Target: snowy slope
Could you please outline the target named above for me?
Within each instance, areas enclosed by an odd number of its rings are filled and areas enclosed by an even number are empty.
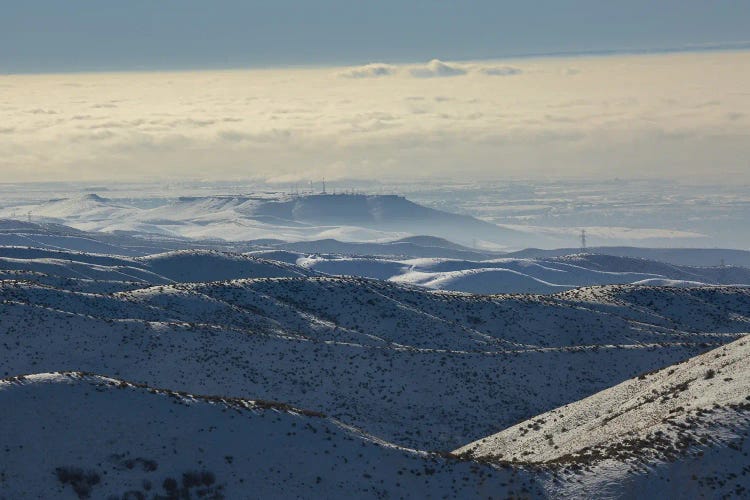
[[[626,257],[650,260],[681,266],[697,266],[702,267],[719,266],[722,261],[729,266],[750,267],[750,251],[738,249],[706,248],[653,248],[610,246],[608,247],[590,247],[586,249],[586,253]],[[539,249],[533,248],[510,253],[505,256],[515,258],[545,258],[565,256],[580,253],[580,248]]]
[[[281,403],[220,397],[204,397],[130,384],[120,380],[77,373],[48,373],[0,381],[0,405],[5,409],[0,424],[0,489],[7,498],[213,498],[342,498],[425,497],[542,494],[540,487],[524,472],[503,471],[390,445],[319,413],[297,409]]]
[[[577,400],[642,372],[673,363],[733,339],[747,330],[750,290],[734,288],[689,289],[617,287],[577,290],[554,296],[509,296],[479,297],[442,293],[359,278],[302,277],[242,280],[204,284],[159,285],[108,295],[17,281],[0,281],[0,334],[0,364],[5,375],[64,370],[84,370],[191,392],[280,400],[327,413],[398,444],[429,449],[450,449],[554,407]]]
[[[747,420],[733,409],[732,395],[748,386],[745,336],[750,330],[750,288],[734,286],[665,287],[622,285],[569,288],[554,294],[472,295],[374,279],[320,275],[342,269],[392,278],[422,274],[433,279],[485,277],[508,274],[552,286],[551,277],[597,280],[646,278],[652,284],[662,272],[679,278],[730,279],[746,271],[739,268],[689,268],[636,259],[581,255],[544,259],[497,259],[481,262],[453,259],[399,259],[270,253],[241,254],[201,250],[174,251],[142,257],[124,257],[38,248],[0,247],[0,377],[36,372],[43,375],[0,382],[0,453],[14,459],[0,459],[0,490],[36,497],[77,497],[76,489],[93,498],[128,492],[168,496],[175,479],[176,487],[233,498],[249,484],[268,497],[280,488],[299,496],[574,496],[632,496],[645,488],[669,497],[673,479],[704,493],[735,491],[747,462],[726,457],[749,451],[738,437],[747,431]],[[520,466],[497,469],[432,452],[453,449],[532,418],[522,433],[535,432],[534,417],[559,407],[571,408],[571,439],[542,450],[546,436],[519,442]],[[697,455],[674,454],[675,445],[627,455],[632,438],[662,444],[657,435],[629,427],[656,415],[659,430],[683,443],[686,433],[673,427],[692,420],[691,405],[699,405],[706,428],[695,435]],[[630,398],[646,410],[619,415],[609,430],[606,410],[630,404]],[[673,367],[674,373],[639,376],[723,345],[727,348]],[[144,384],[138,387],[92,375],[52,373],[77,369]],[[225,398],[204,398],[149,388],[162,386],[192,394],[220,394]],[[470,459],[497,462],[496,455],[482,454]],[[38,451],[51,442],[57,455]],[[716,438],[707,444],[700,441],[707,432]],[[289,262],[268,260],[258,255],[281,257]],[[441,283],[418,282],[439,289]],[[599,461],[601,453],[618,452]]]
[[[385,280],[397,277],[409,271],[409,265],[403,262],[373,257],[346,257],[335,255],[314,255],[306,257],[301,257],[295,262],[300,266],[320,272],[332,275],[347,276],[357,276]]]
[[[283,250],[254,250],[256,251],[247,252],[248,255],[265,259],[288,263],[289,264],[296,264],[298,260],[306,256],[303,254],[295,252]]]
[[[191,240],[135,231],[108,233],[92,231],[84,231],[60,224],[44,222],[31,222],[0,218],[0,247],[18,247],[43,249],[127,256],[141,256],[179,249],[197,249],[202,248],[220,250],[235,250],[246,251],[250,249],[250,245],[233,245],[226,242]]]
[[[385,243],[345,243],[332,239],[290,243],[279,240],[259,240],[229,243],[220,241],[179,239],[150,235],[146,237],[130,234],[114,234],[86,232],[54,224],[42,224],[0,219],[0,257],[31,258],[31,253],[11,255],[4,247],[37,248],[60,251],[64,254],[37,254],[37,258],[81,260],[68,254],[83,251],[110,255],[143,256],[190,248],[241,253],[267,260],[277,260],[290,264],[300,263],[310,270],[333,275],[362,276],[424,286],[434,289],[482,293],[552,293],[574,287],[631,283],[668,286],[743,285],[750,283],[750,268],[734,266],[699,267],[674,265],[652,260],[597,254],[574,254],[557,257],[509,258],[475,251],[436,237],[418,236]],[[205,269],[212,266],[204,256],[204,263],[193,266],[173,270],[175,281],[208,280],[277,275],[245,273],[238,262],[233,266],[227,262],[210,272]],[[207,207],[236,207],[260,203],[244,198],[188,198],[179,203],[197,204],[196,213]],[[57,262],[62,268],[56,274],[67,279],[86,279],[87,275],[114,281],[126,279],[116,273],[108,279],[101,275],[101,269],[89,274],[83,270],[62,269],[66,264]],[[44,271],[15,263],[28,271],[55,274],[49,267]],[[205,224],[221,223],[225,214],[213,214],[218,218]],[[140,267],[143,263],[126,262],[121,265]],[[0,270],[19,271],[15,266],[7,265]],[[139,281],[141,277],[132,277],[130,281]],[[235,255],[226,259],[239,261]],[[297,268],[296,273],[310,273]],[[98,205],[105,202],[93,199]]]
[[[56,219],[61,222],[65,221],[70,222],[74,221],[85,224],[109,221],[115,218],[125,218],[132,217],[138,210],[132,207],[121,204],[109,199],[101,197],[93,193],[89,193],[70,198],[66,198],[51,200],[29,209],[35,217],[42,217],[50,219]]]
[[[640,491],[655,497],[744,496],[750,492],[750,442],[747,438],[750,425],[750,337],[745,337],[710,352],[655,372],[647,373],[587,398],[540,415],[501,432],[458,449],[455,453],[487,461],[545,465],[560,474],[553,490],[562,495],[587,495],[625,497]]]
[[[309,276],[316,274],[304,268],[282,262],[265,259],[249,255],[233,254],[224,252],[184,250],[176,251],[139,258],[138,261],[146,265],[148,269],[173,281],[182,282],[217,281],[246,278],[287,277]]]
[[[567,285],[561,285],[544,281],[533,276],[510,269],[493,267],[481,268],[441,272],[437,273],[413,271],[390,278],[394,282],[418,284],[432,289],[447,290],[479,294],[514,293],[548,294],[566,290],[574,287]]]
[[[672,286],[737,285],[750,284],[750,268],[736,267],[699,267],[677,266],[649,260],[593,254],[576,254],[562,257],[531,259],[505,258],[480,261],[434,258],[400,259],[368,257],[347,257],[339,255],[319,255],[297,260],[298,264],[327,274],[371,277],[379,279],[389,279],[394,282],[418,285],[433,289],[485,294],[500,293],[553,293],[577,287],[612,284],[632,284]]]
[[[333,239],[287,242],[282,241],[266,242],[257,240],[253,242],[262,245],[266,244],[276,249],[285,250],[308,254],[339,254],[343,256],[386,256],[404,258],[442,258],[482,260],[500,257],[503,253],[477,250],[464,247],[440,238],[420,236],[399,239],[394,241],[376,242],[358,242],[340,241]]]
[[[0,276],[10,279],[23,279],[70,289],[73,285],[66,285],[74,280],[82,287],[88,286],[93,292],[98,284],[113,286],[119,282],[126,288],[132,288],[134,282],[143,285],[198,281],[218,281],[243,278],[310,276],[316,273],[302,267],[247,255],[204,250],[187,250],[167,252],[140,258],[123,257],[57,250],[17,247],[0,247]]]

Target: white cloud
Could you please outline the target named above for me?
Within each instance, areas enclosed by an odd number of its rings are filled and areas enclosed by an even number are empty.
[[[372,63],[363,66],[348,68],[339,72],[338,76],[346,78],[376,78],[395,74],[397,70],[396,66],[379,63]]]
[[[450,77],[464,75],[468,72],[464,67],[454,64],[444,62],[437,59],[434,59],[425,65],[412,67],[410,70],[411,75],[418,78]]]

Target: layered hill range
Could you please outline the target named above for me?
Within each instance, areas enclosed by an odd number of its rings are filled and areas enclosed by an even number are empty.
[[[44,273],[77,281],[82,286],[101,286],[103,282],[134,284],[160,284],[178,281],[204,281],[263,276],[254,272],[257,266],[294,265],[296,273],[364,277],[425,287],[430,289],[478,293],[526,293],[549,294],[585,286],[616,284],[631,284],[659,286],[699,286],[722,285],[745,286],[750,283],[750,270],[742,264],[750,263],[750,252],[718,249],[644,249],[611,247],[564,251],[528,250],[507,254],[474,250],[438,237],[418,236],[380,243],[354,243],[331,240],[304,241],[291,243],[273,239],[233,242],[84,231],[52,223],[32,223],[13,220],[0,220],[0,271],[20,276],[24,273]],[[167,270],[164,263],[177,260],[181,259]]]
[[[482,239],[495,245],[528,246],[541,244],[545,239],[489,223],[470,216],[451,213],[424,207],[397,195],[360,195],[356,194],[291,196],[271,193],[245,196],[180,197],[155,207],[142,208],[122,200],[113,200],[90,194],[4,209],[2,215],[17,212],[28,214],[37,221],[66,224],[81,230],[148,234],[199,239],[221,239],[234,241],[273,238],[291,241],[330,238],[359,241],[394,239],[415,234],[426,234],[470,243],[481,235]]]
[[[90,193],[38,202],[15,202],[0,209],[0,217],[29,218],[37,222],[64,224],[83,230],[205,240],[245,241],[274,239],[289,242],[334,239],[361,242],[384,242],[412,236],[427,235],[456,241],[466,246],[498,250],[518,250],[531,247],[550,248],[569,246],[577,240],[577,235],[531,226],[502,226],[467,215],[447,212],[423,206],[397,195],[333,194],[308,194],[296,196],[270,192],[261,192],[247,195],[181,197],[173,198],[106,198]],[[656,231],[660,236],[646,237],[652,230],[632,228],[628,233],[611,234],[599,231],[597,238],[599,244],[613,245],[649,241],[658,246],[711,246],[711,240],[706,236],[678,231]]]
[[[748,366],[746,336],[750,328],[750,288],[723,284],[745,280],[742,267],[697,268],[615,256],[583,255],[539,259],[493,258],[481,268],[500,276],[529,267],[546,273],[569,272],[598,280],[603,273],[626,274],[640,284],[605,284],[534,294],[477,295],[443,290],[414,278],[415,273],[462,271],[470,259],[428,259],[306,254],[267,240],[249,252],[186,249],[143,255],[149,247],[190,244],[182,238],[149,239],[6,221],[3,237],[43,243],[0,248],[0,405],[0,491],[12,498],[240,498],[248,496],[405,497],[465,497],[626,496],[641,492],[679,492],[691,496],[742,495],[748,486],[747,429]],[[357,266],[358,259],[384,266],[407,266],[406,279],[361,277],[328,266]],[[83,253],[50,248],[56,241],[127,248],[130,254]],[[439,240],[417,239],[395,243],[425,249]],[[651,286],[651,279],[680,280],[684,286]]]

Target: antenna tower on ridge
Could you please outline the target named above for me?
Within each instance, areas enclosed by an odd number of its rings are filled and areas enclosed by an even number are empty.
[[[586,238],[586,232],[584,228],[583,230],[582,228],[580,237],[581,239],[581,251],[584,252],[585,252],[587,247]]]

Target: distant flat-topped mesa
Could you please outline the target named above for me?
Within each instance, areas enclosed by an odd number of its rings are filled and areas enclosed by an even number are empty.
[[[501,247],[519,248],[548,243],[548,238],[507,228],[469,216],[447,212],[423,206],[396,195],[332,194],[313,194],[294,196],[275,193],[262,193],[255,195],[180,197],[155,204],[105,198],[92,193],[0,210],[0,216],[8,216],[20,212],[38,221],[68,224],[78,229],[90,231],[123,232],[200,239],[222,239],[230,241],[254,240],[272,238],[287,241],[313,240],[331,238],[347,241],[385,241],[418,235],[445,238],[467,244],[482,241]]]

